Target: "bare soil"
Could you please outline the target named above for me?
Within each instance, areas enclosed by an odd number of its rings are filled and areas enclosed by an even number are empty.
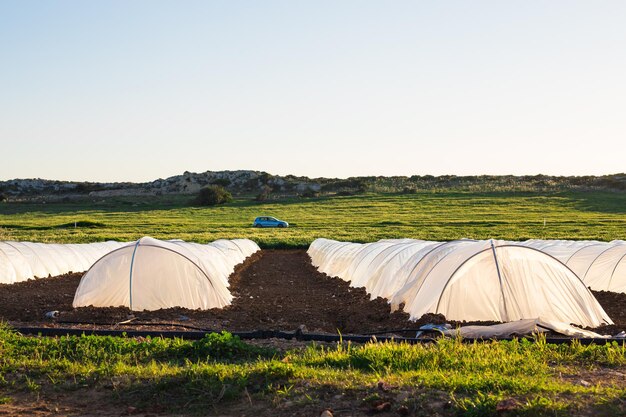
[[[446,319],[440,315],[428,315],[415,322],[409,321],[409,315],[403,312],[391,312],[386,300],[379,298],[372,300],[363,288],[352,288],[344,280],[329,277],[317,271],[304,250],[263,250],[248,258],[230,277],[231,290],[234,296],[233,304],[225,308],[205,311],[174,308],[148,312],[131,312],[126,308],[72,308],[72,301],[82,273],[72,273],[61,276],[9,285],[0,285],[0,318],[17,327],[72,327],[94,329],[178,330],[195,329],[240,331],[263,330],[282,330],[289,331],[300,329],[310,332],[361,334],[402,329],[417,329],[422,323],[443,323]],[[594,292],[596,296],[616,325],[601,328],[599,332],[613,335],[626,328],[626,294],[606,292]],[[46,312],[59,311],[55,319],[45,319]],[[394,331],[396,335],[411,336],[415,333]],[[129,323],[119,324],[131,318]]]
[[[238,331],[255,330],[289,330],[304,329],[309,332],[342,333],[361,333],[418,327],[405,312],[391,313],[388,303],[380,298],[371,300],[363,288],[351,288],[345,281],[319,273],[311,264],[307,254],[302,250],[265,250],[253,255],[237,268],[230,278],[231,290],[234,296],[233,304],[225,308],[205,311],[173,308],[149,312],[132,312],[135,318],[131,323],[124,325],[124,329],[165,329],[186,330],[182,326],[201,329]],[[0,317],[15,326],[72,327],[82,327],[79,323],[95,328],[121,328],[119,322],[126,321],[131,313],[127,308],[72,308],[74,293],[80,281],[82,273],[72,273],[61,276],[9,285],[0,285]],[[50,320],[45,318],[46,312],[59,311],[58,318]]]

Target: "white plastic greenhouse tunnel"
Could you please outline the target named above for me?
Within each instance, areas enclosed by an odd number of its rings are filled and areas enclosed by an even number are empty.
[[[537,318],[592,327],[613,323],[584,283],[566,266],[554,257],[537,249],[509,242],[488,240],[483,241],[461,240],[446,243],[403,239],[361,244],[318,239],[311,244],[308,252],[314,265],[321,272],[349,281],[352,286],[365,287],[372,297],[382,296],[389,300],[393,309],[402,304],[413,320],[427,313],[440,313],[450,320],[511,322],[516,320]]]
[[[617,240],[609,242],[589,241],[530,240],[520,243],[523,245],[536,248],[557,258],[571,269],[587,286],[596,291],[606,291],[626,293],[626,242],[622,240]]]
[[[89,269],[93,263],[106,254],[127,244],[113,241],[84,244],[52,244],[28,242],[2,241],[0,245],[0,284],[12,284],[36,278],[46,278],[50,276],[56,276],[72,272],[83,272]]]
[[[109,253],[96,262],[83,276],[76,291],[73,306],[78,307],[92,306],[97,307],[126,307],[134,311],[151,310],[175,307],[199,309],[221,308],[231,303],[232,296],[228,288],[228,278],[235,266],[260,249],[253,241],[247,239],[219,240],[205,245],[177,240],[165,241],[144,237],[133,243]]]

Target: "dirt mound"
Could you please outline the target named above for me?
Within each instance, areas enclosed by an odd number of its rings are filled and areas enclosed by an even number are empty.
[[[619,293],[604,291],[592,291],[594,295],[605,311],[615,324],[611,326],[604,326],[596,330],[601,334],[615,335],[621,331],[626,331],[626,293]]]
[[[72,310],[72,303],[75,292],[83,273],[69,273],[61,276],[31,280],[14,284],[0,284],[0,318],[6,321],[17,321],[30,322],[41,321],[44,317],[46,312],[54,310],[65,311]]]
[[[391,312],[386,300],[379,298],[372,300],[363,288],[351,288],[347,282],[318,272],[304,250],[264,250],[253,255],[235,270],[230,279],[234,302],[226,308],[205,311],[176,308],[147,312],[131,312],[125,308],[72,308],[73,297],[82,275],[78,273],[8,285],[0,285],[0,317],[16,326],[30,326],[96,328],[111,329],[170,330],[199,329],[240,331],[251,330],[295,330],[303,326],[310,332],[361,334],[401,329],[416,329],[423,323],[445,323],[445,317],[438,315],[427,315],[416,322],[409,321],[409,315],[403,312]],[[605,334],[615,334],[626,328],[626,294],[595,292],[596,297],[616,324],[601,329]],[[56,320],[44,319],[48,311],[60,311]],[[396,335],[411,336],[416,333],[395,331]]]

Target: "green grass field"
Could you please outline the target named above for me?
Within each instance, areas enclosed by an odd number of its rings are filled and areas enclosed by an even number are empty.
[[[317,237],[364,242],[387,238],[407,237],[430,240],[452,240],[461,238],[522,240],[532,238],[557,239],[584,239],[609,240],[626,238],[626,194],[593,192],[540,195],[529,193],[492,193],[488,194],[438,192],[401,195],[397,194],[368,194],[359,196],[287,200],[261,204],[250,200],[239,200],[224,206],[205,208],[189,207],[189,197],[180,196],[143,199],[112,199],[99,202],[42,204],[0,203],[0,239],[68,243],[90,242],[105,240],[134,240],[145,235],[163,239],[175,238],[197,242],[206,242],[221,238],[251,238],[264,247],[305,247]],[[252,229],[252,220],[259,215],[272,215],[288,221],[292,227],[282,230]]]
[[[615,343],[607,346],[550,345],[539,339],[537,343],[524,341],[465,344],[449,339],[431,345],[369,344],[362,346],[333,345],[286,352],[253,346],[226,335],[211,335],[199,342],[155,339],[138,340],[104,337],[33,338],[21,336],[0,327],[0,409],[43,398],[48,400],[62,395],[74,401],[89,393],[93,405],[118,414],[127,404],[142,412],[186,414],[242,414],[251,408],[257,416],[319,415],[325,407],[334,407],[337,415],[431,415],[459,416],[510,415],[615,416],[626,415],[626,346]],[[241,199],[223,207],[191,208],[184,196],[143,199],[113,199],[97,202],[42,204],[0,203],[0,240],[26,240],[46,242],[89,242],[105,240],[133,240],[146,235],[158,238],[206,242],[221,238],[251,238],[264,247],[306,247],[313,239],[321,237],[362,242],[403,237],[436,240],[465,238],[530,239],[626,239],[626,193],[571,193],[547,195],[528,193],[440,193],[380,194],[258,203]],[[253,229],[250,224],[257,215],[273,215],[292,223],[289,229]]]

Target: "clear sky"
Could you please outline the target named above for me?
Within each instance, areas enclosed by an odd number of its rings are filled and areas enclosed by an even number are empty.
[[[626,172],[626,1],[398,1],[332,0],[238,1],[137,1],[60,1],[0,0],[0,179],[41,177],[50,179],[105,181],[146,181],[190,171],[253,169],[279,174],[336,177],[364,175],[523,174],[581,175]]]

